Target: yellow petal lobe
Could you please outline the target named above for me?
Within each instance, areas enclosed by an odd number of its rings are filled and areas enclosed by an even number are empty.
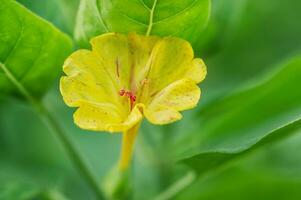
[[[147,119],[151,122],[155,124],[165,124],[173,122],[179,120],[183,116],[177,111],[187,110],[185,109],[190,109],[196,106],[196,105],[199,100],[201,92],[199,88],[192,80],[186,79],[182,79],[172,83],[165,88],[154,97],[150,104],[146,106],[144,113]]]
[[[137,107],[134,108],[125,120],[118,113],[117,108],[113,105],[100,105],[82,104],[77,110],[74,115],[74,120],[77,125],[82,128],[96,131],[119,132],[123,132],[131,128],[142,120],[142,115]]]
[[[207,72],[206,66],[203,60],[199,58],[195,58],[192,62],[191,68],[188,71],[186,75],[186,77],[194,81],[196,82],[194,83],[199,83],[203,81],[205,79]]]
[[[152,53],[151,60],[150,72],[147,78],[149,81],[150,95],[157,92],[161,90],[171,83],[180,79],[184,78],[183,76],[189,71],[192,65],[193,55],[193,50],[190,44],[186,41],[178,38],[171,37],[167,37],[160,40],[155,46]]]

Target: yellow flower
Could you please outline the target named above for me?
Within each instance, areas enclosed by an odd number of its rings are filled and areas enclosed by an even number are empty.
[[[124,132],[123,146],[120,164],[121,168],[127,168],[131,156],[132,148],[139,125],[144,116],[150,122],[154,124],[167,124],[179,120],[183,116],[178,112],[195,107],[199,100],[201,92],[197,84],[205,78],[206,72],[206,68],[204,62],[198,58],[194,58],[193,50],[191,46],[187,41],[173,37],[142,36],[133,33],[126,35],[115,33],[108,33],[96,37],[91,40],[92,50],[78,50],[68,57],[64,64],[63,70],[67,76],[62,76],[60,84],[60,89],[66,104],[71,107],[79,107],[74,115],[74,120],[77,125],[84,129],[99,131],[118,132]]]

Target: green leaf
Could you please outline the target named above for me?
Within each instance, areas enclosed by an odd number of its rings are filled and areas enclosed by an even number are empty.
[[[52,82],[60,74],[63,61],[70,52],[72,47],[72,42],[67,36],[58,30],[52,25],[29,11],[25,8],[16,2],[11,0],[0,0],[0,61],[1,65],[0,76],[0,90],[2,94],[18,94],[17,90],[13,84],[7,79],[7,73],[3,73],[5,70],[10,72],[12,76],[30,92],[34,96],[40,96],[45,93]]]
[[[293,133],[301,128],[301,92],[300,88],[301,82],[301,57],[298,57],[284,66],[276,73],[272,77],[266,78],[259,84],[257,80],[255,86],[251,86],[247,89],[227,97],[210,105],[201,112],[198,121],[198,130],[187,134],[183,137],[176,144],[175,153],[178,160],[189,165],[200,173],[205,172],[219,166],[227,161],[257,148],[267,143],[273,142],[278,139]]]
[[[300,172],[301,164],[301,159],[300,154],[295,153],[299,151],[301,143],[301,131],[291,137],[287,138],[282,141],[265,148],[262,148],[254,153],[237,161],[229,163],[223,170],[205,177],[201,177],[181,193],[174,199],[180,200],[193,199],[216,199],[247,200],[288,199],[301,199],[300,186],[301,188],[301,176]]]
[[[279,140],[288,136],[294,133],[298,133],[296,132],[301,129],[301,120],[298,120],[281,128],[275,130],[269,133],[258,141],[258,142],[253,145],[248,147],[244,147],[243,149],[228,151],[221,152],[223,151],[209,152],[204,152],[182,160],[180,161],[185,163],[201,173],[205,173],[206,171],[214,169],[221,166],[222,164],[239,156],[241,156],[262,146]]]
[[[184,38],[195,44],[200,34],[206,25],[209,17],[210,7],[210,0],[117,0],[113,1],[97,0],[81,0],[78,12],[75,33],[76,40],[78,41],[81,46],[87,46],[91,37],[108,32],[118,32],[122,33],[135,32],[142,34],[151,33],[149,34],[164,36],[171,35]]]
[[[26,7],[52,23],[56,26],[61,30],[71,35],[73,34],[75,23],[75,19],[77,8],[78,8],[79,0],[42,0],[44,1],[38,0],[17,0]]]
[[[301,51],[301,40],[299,36],[301,33],[301,26],[296,26],[293,19],[297,19],[301,18],[301,13],[298,11],[301,6],[301,1],[297,0],[283,1],[278,1],[276,4],[274,0],[219,0],[212,2],[212,15],[206,29],[206,34],[202,34],[202,43],[198,43],[201,48],[196,48],[196,52],[201,55],[208,67],[208,76],[203,86],[203,92],[204,96],[203,100],[207,101],[225,94],[232,90],[239,87],[242,83],[256,77],[258,75],[268,71],[281,61],[299,55]],[[281,9],[281,14],[278,13]]]
[[[26,182],[24,183],[20,181],[12,181],[10,182],[6,181],[0,185],[0,199],[29,199],[36,195],[36,194],[39,190],[39,188],[35,185],[31,183]]]
[[[1,155],[0,166],[0,199],[17,200],[27,200],[40,199],[38,200],[47,199],[54,199],[61,200],[58,198],[54,198],[56,194],[57,197],[62,196],[54,189],[60,186],[60,180],[66,179],[66,172],[62,171],[57,167],[52,166],[52,167],[41,165],[34,165],[31,163],[24,163],[11,160],[11,156]]]
[[[30,199],[32,200],[68,200],[63,194],[55,190],[45,190],[47,191],[43,191],[39,193],[35,196]]]
[[[191,186],[181,194],[173,199],[180,200],[185,200],[189,199],[193,200],[202,199],[210,199],[215,200],[219,199],[232,200],[240,200],[242,199],[247,200],[263,200],[272,199],[279,200],[283,199],[296,200],[300,199],[301,195],[300,191],[301,183],[300,175],[292,175],[292,173],[280,174],[272,169],[260,169],[249,171],[246,165],[244,169],[235,169],[227,170],[220,175],[207,181],[201,180]]]

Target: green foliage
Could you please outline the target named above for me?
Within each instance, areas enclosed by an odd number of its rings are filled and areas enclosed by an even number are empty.
[[[146,33],[149,29],[151,34],[164,36],[173,35],[185,38],[192,42],[197,55],[203,58],[208,68],[208,75],[202,87],[202,99],[198,108],[194,111],[185,113],[183,120],[172,125],[157,127],[144,123],[136,147],[132,180],[133,185],[128,185],[125,180],[116,178],[121,190],[133,186],[132,199],[153,199],[187,174],[187,165],[201,175],[195,181],[188,179],[187,188],[178,188],[173,199],[238,199],[280,199],[297,200],[301,198],[301,158],[299,153],[301,142],[300,132],[301,104],[301,60],[300,56],[301,48],[301,28],[296,20],[301,18],[300,8],[301,0],[280,1],[268,0],[220,0],[212,1],[212,15],[206,27],[210,5],[210,0],[81,0],[78,6],[78,1],[64,0],[18,0],[24,7],[11,0],[0,0],[0,60],[35,97],[41,96],[59,75],[64,58],[70,53],[71,45],[70,38],[55,28],[52,23],[70,35],[75,34],[74,40],[82,46],[87,46],[89,39],[96,35],[110,31]],[[0,71],[0,199],[94,199],[91,190],[75,173],[60,145],[49,133],[30,109],[20,102],[3,99],[4,95],[16,94],[16,89]],[[104,183],[109,171],[118,159],[120,136],[83,131],[74,126],[71,115],[73,111],[64,106],[56,83],[44,100],[64,128],[69,131],[97,175],[100,186]],[[155,1],[153,20],[150,24],[151,11]],[[31,12],[27,8],[49,21],[49,23]]]
[[[280,200],[284,199],[297,200],[301,198],[300,188],[301,186],[301,179],[300,172],[301,162],[300,155],[297,153],[300,148],[300,143],[301,135],[299,130],[299,134],[292,136],[266,148],[259,149],[259,150],[242,159],[237,160],[213,175],[200,178],[187,189],[175,198],[177,200],[184,200],[189,199],[193,200],[202,199],[224,199],[239,200],[243,199],[250,200],[256,199],[261,200],[273,199]]]
[[[108,198],[108,199],[115,200],[122,199],[126,199],[130,198],[131,194],[132,184],[130,180],[130,172],[129,170],[121,171],[119,170],[118,166],[114,166],[110,172],[108,172],[102,184],[103,190]]]
[[[38,189],[36,187],[36,186],[26,183],[14,182],[8,182],[6,179],[5,182],[0,188],[0,199],[29,199],[33,197],[38,191]]]
[[[71,40],[65,35],[58,30],[49,23],[35,15],[14,1],[10,0],[0,0],[0,27],[2,27],[0,30],[0,61],[13,75],[26,88],[35,96],[40,96],[45,93],[54,80],[61,72],[61,66],[65,57],[69,54],[72,47]],[[0,89],[1,93],[12,94],[16,94],[16,88],[7,78],[1,69],[0,76]]]
[[[35,166],[29,165],[23,165],[25,164],[9,161],[4,162],[2,160],[0,163],[0,179],[1,183],[0,190],[0,199],[7,200],[62,200],[67,200],[60,192],[55,189],[58,178],[54,176],[54,174],[62,176],[58,170],[52,170],[40,168],[35,168]]]
[[[299,36],[301,33],[301,26],[295,26],[294,19],[300,18],[300,12],[298,11],[301,5],[301,1],[297,0],[282,1],[264,0],[220,0],[213,2],[212,15],[205,33],[205,41],[201,41],[208,44],[201,44],[198,53],[201,55],[206,55],[206,64],[210,67],[208,74],[209,79],[206,79],[204,93],[205,98],[215,98],[226,94],[240,87],[242,83],[252,79],[257,79],[257,76],[263,73],[268,73],[270,68],[274,68],[278,64],[284,60],[292,58],[300,54],[301,50],[301,40]]]
[[[79,0],[42,0],[44,1],[38,0],[17,0],[26,7],[52,23],[61,30],[72,36],[73,32],[75,22],[75,18]]]
[[[167,0],[163,1],[141,0],[118,0],[113,2],[102,0],[81,0],[80,6],[78,11],[77,20],[75,31],[75,37],[81,46],[88,46],[88,43],[91,37],[108,32],[118,32],[122,33],[135,32],[143,34],[148,32],[154,35],[166,36],[170,35],[184,38],[195,44],[200,39],[199,36],[206,25],[209,17],[210,9],[210,0],[183,0],[179,1]]]
[[[197,127],[197,132],[189,133],[189,137],[183,138],[176,145],[180,147],[176,149],[183,152],[180,153],[181,160],[184,158],[183,162],[187,163],[192,167],[197,169],[202,173],[215,167],[219,166],[224,162],[251,149],[256,148],[263,143],[271,142],[280,136],[284,136],[297,131],[301,126],[301,94],[298,83],[301,76],[301,56],[284,65],[281,70],[274,75],[261,83],[257,80],[251,88],[229,96],[208,106],[201,112],[198,121],[201,127]]]

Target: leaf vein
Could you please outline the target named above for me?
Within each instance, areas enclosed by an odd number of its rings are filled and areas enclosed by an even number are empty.
[[[122,13],[123,16],[127,18],[131,21],[140,25],[144,26],[148,26],[148,24],[146,24],[133,18],[134,17],[131,17],[128,15],[124,13]]]
[[[145,0],[139,0],[140,2],[147,10],[151,11],[151,8],[143,1]]]
[[[8,59],[11,55],[16,49],[16,48],[21,40],[21,38],[24,32],[24,28],[23,24],[19,21],[20,23],[21,29],[17,37],[17,39],[14,44],[12,48],[11,48],[3,62],[3,64],[7,64],[6,63]]]
[[[150,35],[152,29],[153,23],[154,14],[156,6],[158,1],[156,0],[154,0],[150,13],[149,19],[149,23],[148,28],[146,34],[147,36]]]
[[[165,21],[171,18],[173,18],[179,15],[180,15],[188,10],[193,8],[193,6],[200,0],[195,0],[190,3],[192,4],[189,4],[189,5],[178,12],[172,15],[165,18],[159,20],[155,22],[153,22],[153,24],[157,24],[163,21]]]
[[[37,55],[34,59],[34,60],[31,65],[27,70],[27,71],[22,74],[24,75],[21,75],[20,80],[21,83],[26,77],[32,69],[34,69],[35,66],[37,61],[41,55],[41,53],[45,46],[45,42],[44,44],[45,39],[43,35],[44,34],[40,34],[42,35],[42,40],[41,44],[43,44],[39,46],[39,49]],[[51,40],[48,40],[48,44],[49,42]]]

